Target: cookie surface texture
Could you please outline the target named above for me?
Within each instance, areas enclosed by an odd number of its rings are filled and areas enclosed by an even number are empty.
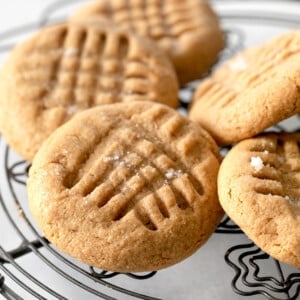
[[[158,101],[176,108],[178,101],[177,97],[178,87],[176,74],[171,63],[164,53],[154,45],[152,41],[137,37],[131,33],[108,27],[82,24],[62,24],[43,29],[30,39],[17,47],[12,53],[2,68],[0,76],[0,128],[10,145],[20,154],[28,160],[32,160],[33,156],[50,133],[79,111],[95,106],[110,103],[135,101]]]
[[[299,150],[300,140],[300,133],[288,133],[284,134],[267,134],[243,141],[233,148],[225,158],[221,165],[218,180],[219,199],[224,209],[230,217],[259,247],[272,256],[288,264],[300,267],[300,154]]]
[[[107,270],[126,272],[134,272],[160,269],[176,263],[189,256],[201,246],[213,232],[222,217],[223,213],[217,198],[216,182],[219,163],[218,149],[211,137],[196,124],[191,122],[167,106],[149,102],[130,102],[96,107],[79,114],[53,133],[35,156],[28,180],[28,194],[32,214],[46,237],[61,250],[86,263]]]
[[[196,91],[190,111],[189,117],[208,130],[218,143],[222,145],[233,143],[253,136],[261,132],[265,129],[299,112],[300,108],[300,30],[283,35],[272,40],[259,47],[248,49],[231,59],[214,72],[212,76],[203,81]]]
[[[155,1],[149,0],[128,1],[124,0],[105,0],[103,1],[96,1],[79,10],[72,18],[77,20],[91,17],[114,22],[139,34],[150,38],[156,41],[157,45],[167,53],[173,62],[181,85],[192,80],[198,79],[204,73],[205,73],[216,60],[219,52],[223,47],[223,35],[220,28],[218,18],[207,2],[203,0],[159,0]]]

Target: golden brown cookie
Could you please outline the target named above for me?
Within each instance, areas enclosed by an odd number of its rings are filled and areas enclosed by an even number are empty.
[[[128,1],[126,0],[98,0],[79,10],[71,19],[75,20],[95,17],[99,20],[111,21],[135,32],[142,36],[149,37],[157,42],[157,45],[167,53],[173,62],[181,85],[190,81],[197,79],[210,68],[212,64],[216,61],[218,54],[223,47],[223,37],[216,14],[205,0],[139,0]]]
[[[217,70],[208,78],[201,83],[195,94],[189,115],[192,120],[196,121],[209,131],[218,143],[225,145],[251,137],[282,120],[300,112],[300,29],[281,36],[268,42],[262,46],[246,50],[231,59]]]
[[[80,24],[62,24],[43,29],[30,39],[16,48],[12,53],[2,69],[0,76],[0,128],[10,145],[20,154],[28,160],[32,160],[33,156],[50,133],[76,113],[90,107],[108,103],[123,102],[128,102],[136,100],[158,101],[174,107],[178,104],[178,85],[175,72],[169,60],[161,50],[156,47],[153,42],[136,36],[123,30],[119,30],[108,27],[82,23]]]
[[[216,145],[209,135],[198,126],[167,106],[155,103],[140,101],[99,106],[78,114],[68,122],[54,132],[35,156],[28,180],[28,194],[32,214],[46,237],[61,250],[86,263],[103,269],[124,272],[134,272],[160,269],[176,263],[190,255],[204,243],[213,232],[223,214],[217,198],[216,184],[219,165],[219,154]]]
[[[218,178],[218,191],[221,204],[232,220],[237,223],[244,232],[261,248],[275,258],[300,268],[300,148],[300,133],[286,133],[284,134],[265,134],[261,136],[243,141],[232,149],[222,162]]]

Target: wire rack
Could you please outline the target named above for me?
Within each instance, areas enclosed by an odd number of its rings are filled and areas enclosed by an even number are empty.
[[[30,299],[68,299],[61,292],[48,286],[41,278],[32,274],[20,262],[24,257],[35,256],[46,268],[59,275],[63,285],[71,284],[75,285],[89,294],[104,299],[161,299],[117,284],[115,278],[126,277],[133,281],[145,281],[150,280],[158,274],[155,272],[140,274],[108,272],[84,265],[71,259],[54,248],[39,232],[32,221],[31,217],[24,199],[24,191],[30,164],[17,156],[13,152],[0,136],[1,147],[0,160],[0,167],[3,173],[0,188],[0,210],[3,210],[6,220],[6,225],[12,229],[18,241],[18,245],[7,250],[0,244],[0,295],[7,299],[24,299],[23,294],[30,295]],[[243,296],[250,296],[259,295],[264,298],[278,300],[289,300],[300,299],[300,270],[288,268],[262,251],[251,242],[243,243],[233,244],[224,254],[224,259],[234,272],[231,285],[234,292]],[[50,23],[65,19],[58,13],[74,3],[83,1],[55,1],[43,11],[38,22],[23,25],[0,34],[0,53],[5,53],[9,51],[20,37]],[[281,26],[300,26],[299,16],[281,14],[277,15],[258,12],[252,14],[246,10],[240,10],[236,12],[227,11],[221,14],[223,20],[242,20],[248,22],[257,22],[267,24],[277,24]],[[245,41],[245,32],[237,26],[230,26],[224,30],[227,45],[220,57],[219,61],[204,77],[208,75],[218,65],[242,49]],[[244,233],[226,216],[215,231],[215,235],[238,236]],[[181,106],[179,110],[185,113],[190,102],[195,88],[200,82],[196,81],[189,84],[180,90],[179,94]],[[272,130],[283,131],[300,131],[300,117],[295,115],[292,127],[289,122],[276,125]],[[265,274],[264,270],[266,263],[273,265],[271,274]],[[225,155],[230,147],[221,149],[221,153]],[[97,284],[90,285],[90,281]]]

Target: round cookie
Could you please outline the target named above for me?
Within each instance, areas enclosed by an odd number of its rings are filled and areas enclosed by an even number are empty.
[[[222,216],[223,212],[218,201],[216,184],[220,157],[215,143],[208,134],[196,124],[188,120],[172,109],[162,104],[140,101],[99,106],[78,114],[68,122],[55,131],[43,145],[35,157],[29,174],[28,191],[31,212],[47,239],[63,251],[87,264],[107,270],[122,272],[134,272],[160,269],[176,263],[189,256],[201,246],[214,231]]]
[[[31,160],[43,142],[49,134],[79,111],[98,105],[117,102],[144,101],[158,101],[174,107],[178,106],[178,86],[176,74],[171,63],[164,53],[150,40],[136,36],[126,31],[94,24],[71,24],[65,23],[43,29],[34,36],[19,46],[13,51],[0,72],[0,125],[1,131],[11,146],[27,160]]]
[[[220,145],[230,144],[255,135],[267,128],[295,114],[300,111],[300,29],[281,36],[268,42],[262,46],[245,50],[230,60],[218,69],[208,78],[202,82],[196,91],[189,113],[189,117],[206,128]]]
[[[272,256],[286,263],[300,267],[300,169],[300,133],[283,133],[281,134],[265,134],[258,137],[242,141],[231,150],[222,162],[218,178],[218,191],[221,204],[230,217],[259,247]]]
[[[223,35],[220,28],[218,18],[208,3],[204,0],[155,0],[157,1],[145,0],[130,1],[122,0],[99,0],[80,9],[72,18],[78,20],[92,17],[101,20],[112,21],[139,34],[139,35],[148,37],[156,41],[157,45],[167,53],[171,59],[174,65],[181,85],[198,78],[209,69],[216,60],[219,53],[223,46]]]

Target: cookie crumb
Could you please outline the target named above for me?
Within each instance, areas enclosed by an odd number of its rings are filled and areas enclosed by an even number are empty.
[[[25,216],[24,212],[22,208],[19,204],[16,204],[16,206],[18,213],[19,217],[24,218],[25,218]]]
[[[254,166],[255,171],[258,172],[264,167],[264,164],[261,158],[257,156],[255,157],[251,157],[251,161],[250,163],[253,168]]]
[[[78,50],[77,48],[69,48],[64,51],[64,56],[68,57],[77,55],[79,51]]]

